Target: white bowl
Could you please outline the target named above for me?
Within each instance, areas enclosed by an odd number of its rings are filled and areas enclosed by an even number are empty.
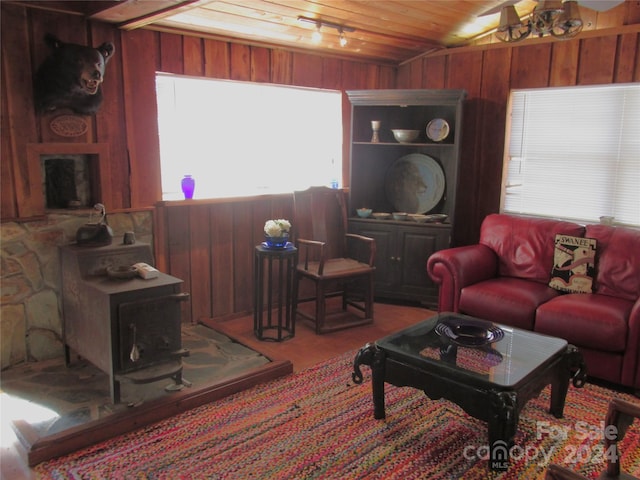
[[[391,214],[390,213],[382,212],[375,212],[373,213],[372,214],[373,218],[378,219],[387,219],[391,218]]]
[[[421,223],[426,222],[428,218],[427,215],[421,214],[410,214],[408,215],[409,219],[410,219],[416,222]]]
[[[372,209],[366,208],[360,208],[358,209],[357,210],[357,215],[362,218],[366,218],[370,216],[372,212]]]
[[[408,214],[404,212],[393,212],[392,215],[393,219],[396,220],[404,221],[407,220],[408,216]]]
[[[430,215],[426,215],[426,221],[430,223],[441,223],[445,221],[448,217],[448,215],[444,214],[428,214]]]
[[[410,143],[414,141],[418,136],[420,132],[419,130],[395,129],[391,129],[392,132],[396,140],[401,143]]]

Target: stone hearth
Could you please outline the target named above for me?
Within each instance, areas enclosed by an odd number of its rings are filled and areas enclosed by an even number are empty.
[[[62,337],[62,304],[60,292],[60,267],[58,246],[74,243],[77,229],[88,221],[92,212],[95,222],[95,210],[68,210],[49,214],[45,218],[27,222],[7,222],[2,224],[0,230],[0,273],[2,285],[0,300],[0,349],[1,353],[0,366],[2,370],[26,362],[41,361],[63,356],[64,352]],[[153,245],[152,211],[108,214],[108,221],[114,232],[114,242],[121,242],[125,231],[134,231],[137,240]]]

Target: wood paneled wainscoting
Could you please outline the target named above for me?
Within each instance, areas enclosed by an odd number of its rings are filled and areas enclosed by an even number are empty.
[[[183,303],[182,322],[197,321],[203,318],[231,318],[248,314],[253,308],[253,275],[254,247],[264,240],[263,228],[266,220],[278,218],[293,219],[293,198],[291,194],[282,194],[228,199],[163,202],[158,205],[158,213],[155,227],[156,251],[156,262],[160,270],[184,280],[183,291],[190,292],[190,300]],[[295,235],[295,221],[292,228]]]

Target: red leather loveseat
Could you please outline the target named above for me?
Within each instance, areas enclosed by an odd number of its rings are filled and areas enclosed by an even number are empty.
[[[588,375],[640,390],[640,230],[597,224],[585,226],[564,221],[499,214],[491,214],[482,223],[479,244],[442,250],[433,254],[427,261],[427,273],[439,286],[439,311],[453,311],[565,339],[579,348],[585,358]],[[556,234],[595,239],[595,272],[592,283],[592,293],[565,293],[549,286],[554,260],[554,240]]]

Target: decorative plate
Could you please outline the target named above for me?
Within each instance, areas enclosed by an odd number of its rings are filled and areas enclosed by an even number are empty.
[[[435,330],[437,334],[448,339],[457,345],[469,347],[478,347],[499,341],[504,337],[504,333],[501,328],[489,322],[480,320],[460,319],[446,319],[436,325]]]
[[[442,168],[435,159],[423,154],[414,153],[402,157],[394,162],[386,173],[385,188],[387,198],[394,207],[395,211],[412,214],[417,213],[425,213],[433,209],[440,201],[445,191],[445,176]]]
[[[88,131],[88,123],[84,118],[73,115],[60,115],[51,120],[50,125],[51,130],[56,134],[63,137],[76,137],[82,135]]]
[[[294,246],[292,242],[288,242],[283,246],[275,246],[267,244],[267,242],[262,242],[261,246],[266,249],[271,250],[285,250],[293,248]]]
[[[447,121],[441,118],[437,118],[430,121],[427,125],[426,130],[426,134],[428,138],[435,142],[439,142],[447,138],[448,134],[449,136],[450,129],[449,125]]]

